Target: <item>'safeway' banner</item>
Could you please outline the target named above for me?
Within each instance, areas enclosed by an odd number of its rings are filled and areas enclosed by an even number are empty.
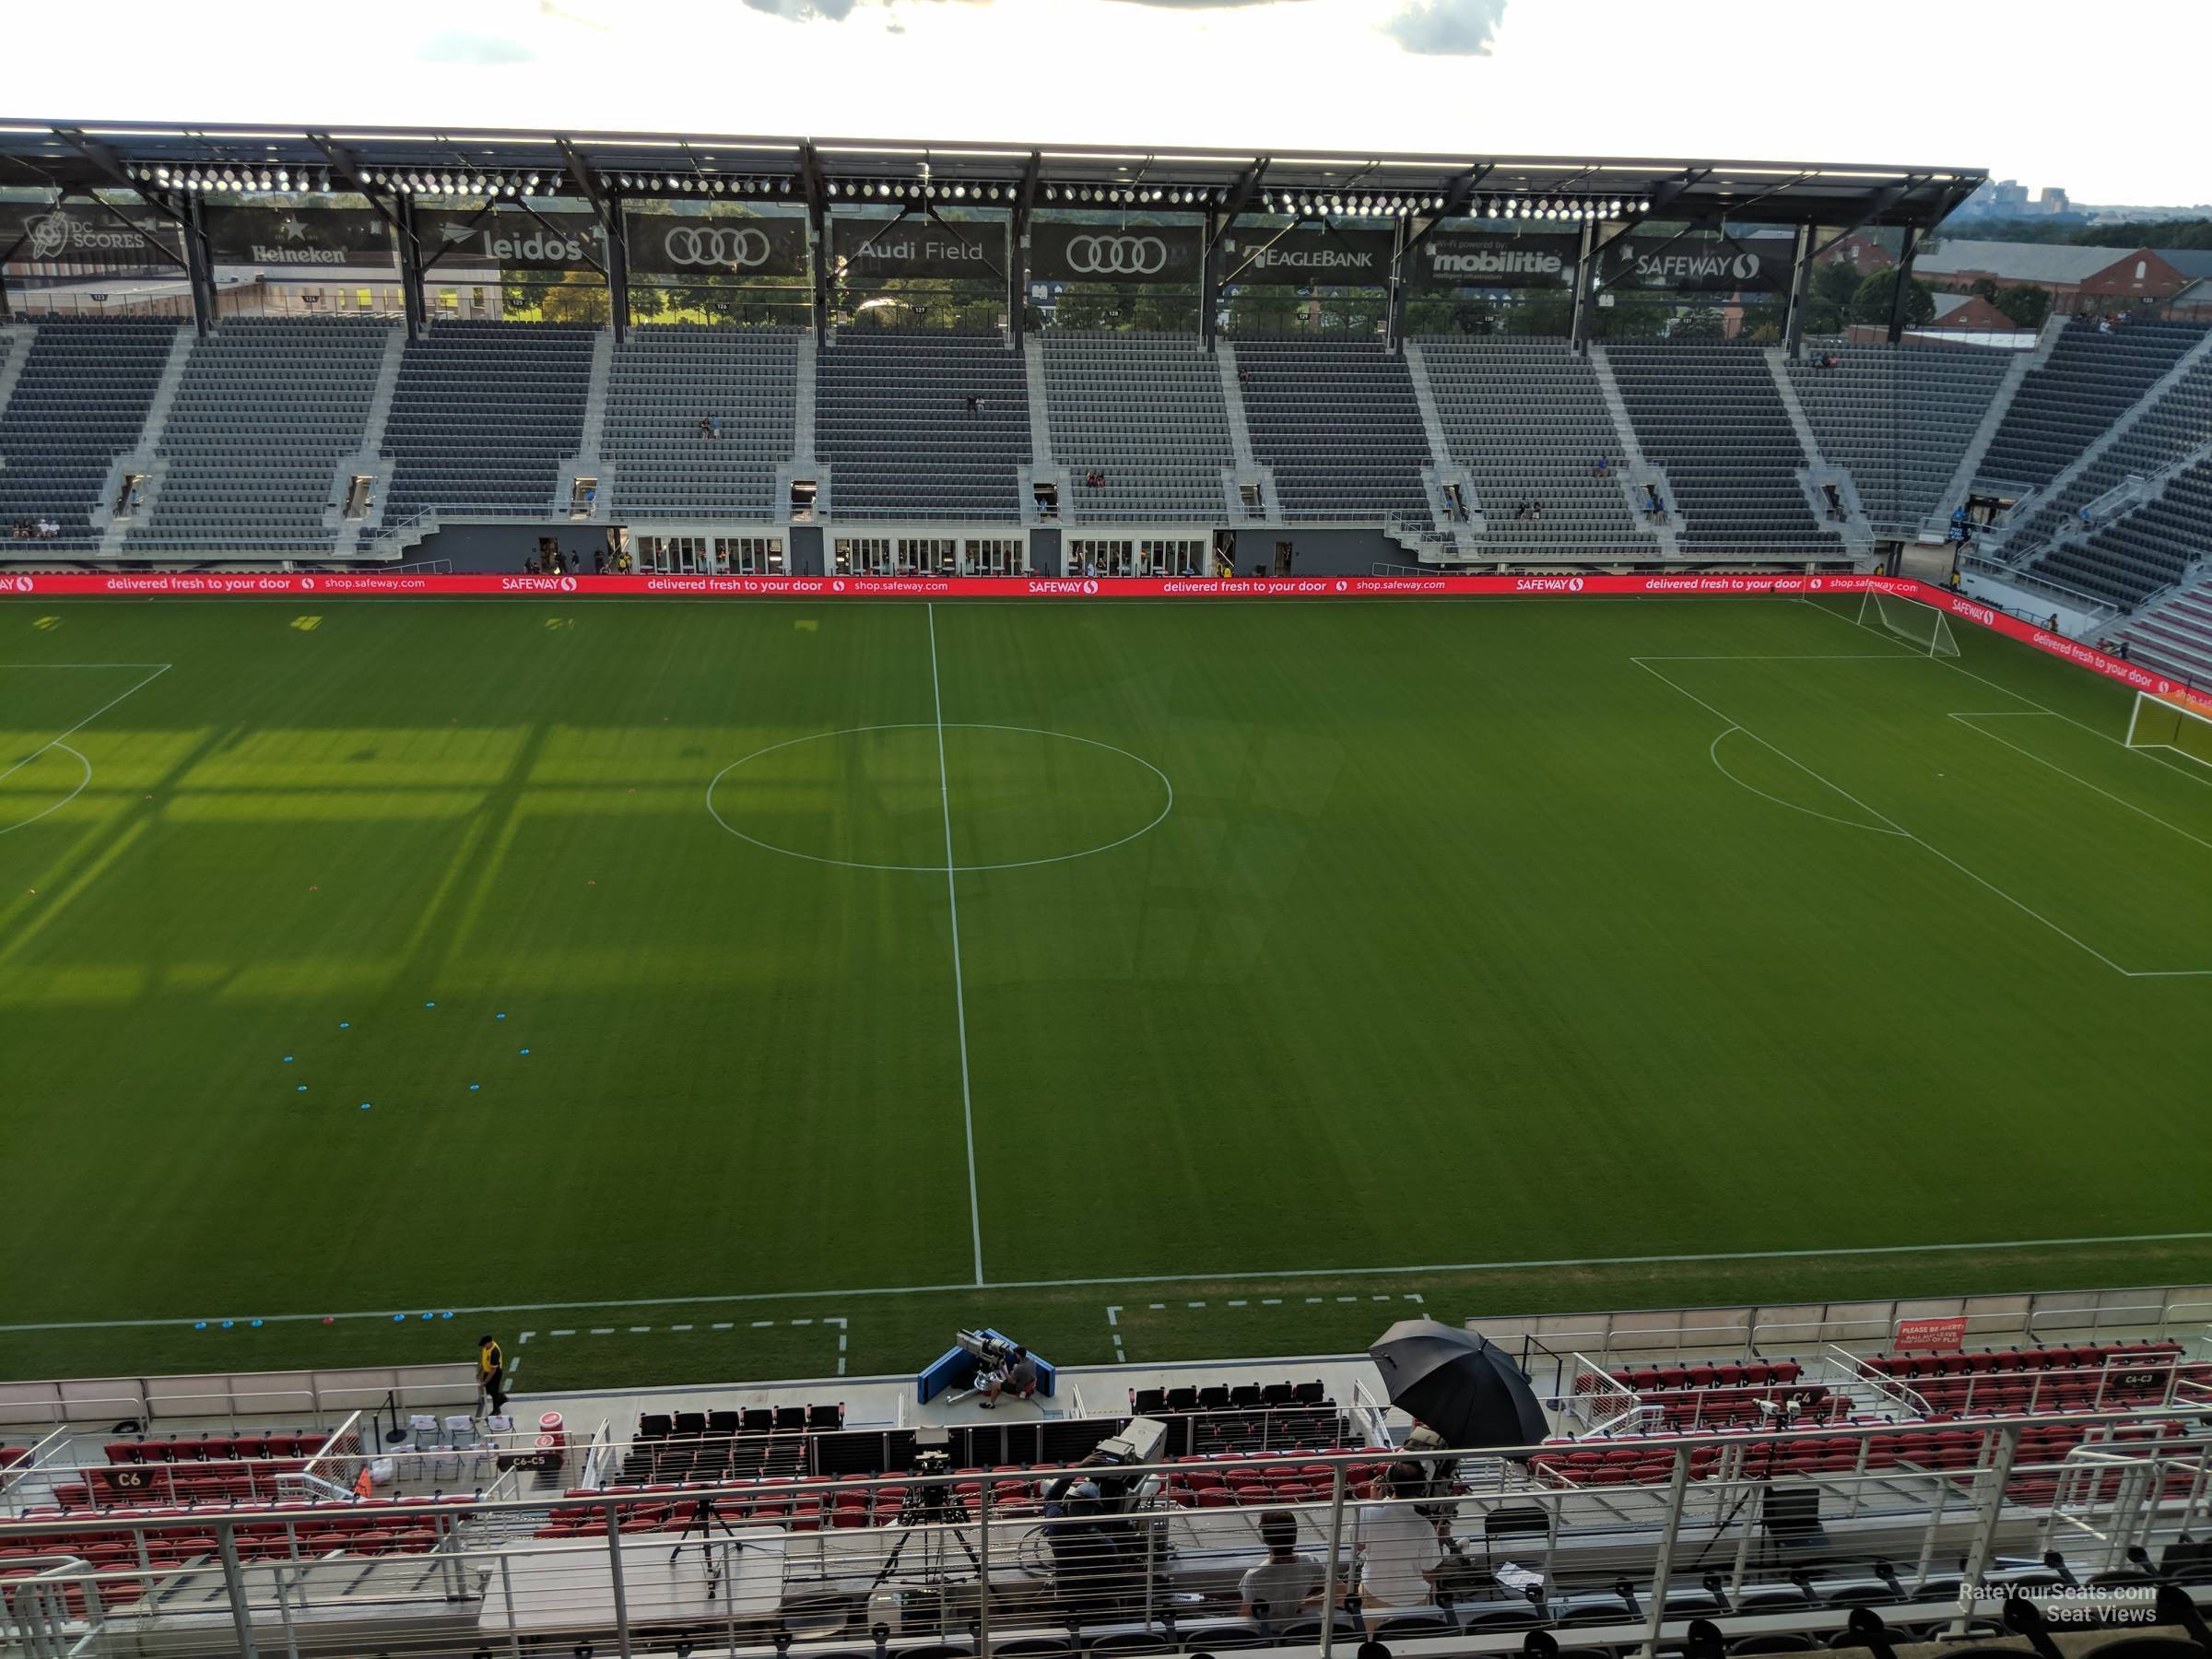
[[[2180,681],[1953,593],[1906,578],[1756,572],[1484,576],[1372,576],[1252,578],[846,577],[679,575],[554,576],[345,571],[326,573],[199,572],[0,573],[0,599],[118,597],[689,597],[780,599],[935,599],[1035,597],[1041,600],[1429,598],[1785,597],[1862,594],[1870,590],[1925,604],[1953,618],[2024,643],[2133,688],[2212,709],[2212,702]]]

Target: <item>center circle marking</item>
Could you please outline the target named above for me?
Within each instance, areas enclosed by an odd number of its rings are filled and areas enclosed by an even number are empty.
[[[1045,728],[982,723],[914,722],[864,725],[818,733],[767,746],[724,766],[706,785],[706,810],[728,834],[764,850],[822,865],[869,870],[931,874],[979,872],[1040,866],[1098,855],[1134,841],[1158,827],[1171,812],[1174,801],[1172,783],[1165,772],[1144,758],[1111,743]],[[1156,815],[1141,827],[1113,840],[1074,852],[1028,859],[979,864],[886,864],[827,856],[761,840],[731,824],[715,806],[714,791],[729,774],[762,757],[803,745],[874,733],[911,730],[967,730],[1027,734],[1085,746],[1125,758],[1153,774],[1163,787],[1164,802]]]

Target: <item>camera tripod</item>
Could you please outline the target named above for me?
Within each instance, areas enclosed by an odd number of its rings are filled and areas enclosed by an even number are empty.
[[[900,1530],[935,1524],[946,1525],[951,1538],[957,1541],[981,1583],[982,1571],[981,1561],[963,1527],[970,1518],[966,1503],[943,1482],[927,1482],[907,1494],[895,1524]],[[944,1534],[935,1534],[924,1542],[923,1577],[942,1583],[946,1578]],[[902,1530],[869,1587],[871,1591],[883,1585],[894,1573],[914,1535],[911,1530]]]
[[[747,1546],[738,1540],[727,1521],[715,1512],[712,1499],[700,1498],[682,1529],[668,1559],[671,1567],[676,1563],[688,1544],[699,1548],[706,1564],[708,1578],[707,1601],[712,1604],[716,1598],[721,1583],[724,1557],[715,1547],[714,1532],[718,1530],[727,1541],[731,1552],[741,1552]]]

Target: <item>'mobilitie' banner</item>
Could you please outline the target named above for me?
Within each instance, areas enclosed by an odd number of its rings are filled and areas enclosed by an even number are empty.
[[[1571,285],[1580,245],[1576,237],[1439,231],[1413,251],[1409,278],[1418,287],[1436,288],[1569,288]]]

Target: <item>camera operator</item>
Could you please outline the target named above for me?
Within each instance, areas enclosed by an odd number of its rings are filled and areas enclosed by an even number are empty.
[[[1039,1384],[1039,1376],[1035,1361],[1023,1347],[1015,1345],[1002,1366],[984,1378],[982,1384],[982,1399],[978,1403],[981,1409],[993,1409],[1003,1393],[1011,1390],[1018,1399],[1026,1401],[1033,1395]]]
[[[1105,1499],[1095,1470],[1112,1465],[1112,1460],[1094,1452],[1065,1475],[1043,1487],[1043,1531],[1053,1559],[1056,1589],[1065,1618],[1079,1625],[1115,1614],[1124,1599],[1131,1574],[1125,1559],[1130,1542],[1128,1523],[1110,1518],[1115,1513]]]

